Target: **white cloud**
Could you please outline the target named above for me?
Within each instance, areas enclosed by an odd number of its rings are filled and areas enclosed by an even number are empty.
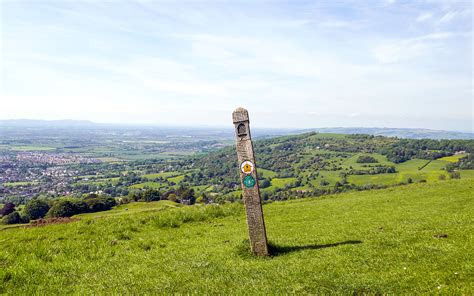
[[[428,52],[441,46],[443,41],[445,39],[464,34],[448,32],[439,32],[420,36],[420,37],[390,41],[389,41],[374,48],[373,53],[374,57],[381,63],[394,63],[418,57]]]
[[[330,20],[319,23],[319,26],[325,28],[347,28],[352,26],[352,23],[347,21],[337,20]]]
[[[448,23],[452,21],[457,15],[458,17],[458,12],[454,11],[450,11],[444,15],[443,16],[440,20],[439,22],[442,23]]]
[[[424,22],[432,18],[433,16],[434,15],[430,12],[424,12],[420,14],[416,19],[417,22]]]
[[[396,1],[397,0],[382,0],[383,3],[390,5],[394,4]]]

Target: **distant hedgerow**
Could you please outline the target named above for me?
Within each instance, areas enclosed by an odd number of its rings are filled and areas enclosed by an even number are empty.
[[[96,197],[92,196],[84,199],[67,198],[56,200],[53,205],[47,213],[47,217],[69,217],[78,214],[93,212],[105,211],[109,210],[117,204],[114,198],[108,197]]]

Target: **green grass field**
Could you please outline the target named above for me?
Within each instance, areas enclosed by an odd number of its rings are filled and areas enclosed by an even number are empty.
[[[438,159],[441,160],[446,161],[454,163],[458,162],[459,159],[467,156],[467,154],[456,154],[458,155],[454,155],[445,157]]]
[[[410,177],[414,183],[423,180],[430,182],[437,182],[442,174],[448,179],[448,174],[444,169],[450,161],[445,158],[440,158],[442,159],[434,160],[428,163],[428,160],[415,159],[407,161],[403,163],[395,165],[397,172],[398,173],[370,175],[350,175],[348,178],[348,182],[361,186],[368,184],[377,185],[394,185],[402,182],[406,183]],[[474,170],[465,170],[461,172],[461,178],[474,179]]]
[[[84,183],[94,185],[104,185],[108,183],[115,185],[118,183],[120,178],[119,177],[116,177],[112,178],[100,178],[84,181],[86,180],[81,180],[78,182],[75,183],[77,184]]]
[[[179,182],[183,180],[185,175],[180,175],[166,179],[170,182],[174,182],[175,184],[179,184]]]
[[[273,178],[277,175],[276,174],[274,171],[261,168],[258,168],[257,172],[263,176],[265,178]]]
[[[180,174],[177,172],[161,172],[163,173],[158,173],[146,174],[141,177],[143,177],[149,179],[153,179],[160,178],[160,177],[165,179],[168,178],[175,177]]]
[[[15,151],[49,151],[56,150],[56,147],[42,146],[35,146],[31,145],[33,146],[8,146],[9,149]]]
[[[461,177],[461,178],[468,179],[474,179],[474,170],[459,170]]]
[[[412,159],[395,165],[397,171],[400,172],[417,172],[419,169],[420,168],[427,164],[428,160],[420,159]]]
[[[38,183],[39,182],[5,182],[7,183],[3,183],[2,185],[7,187],[9,186],[16,187],[14,186],[19,186],[34,185]]]
[[[278,187],[281,188],[285,187],[286,185],[295,181],[297,179],[295,178],[273,178],[271,182],[272,186]]]
[[[380,154],[374,153],[356,153],[351,157],[343,161],[343,165],[346,167],[351,166],[355,169],[362,169],[362,165],[365,165],[362,163],[356,163],[357,159],[361,156],[370,156],[376,159],[379,162],[376,164],[383,165],[392,165],[394,164],[389,161],[388,161],[386,157]]]
[[[138,203],[121,206],[110,212],[83,215],[78,222],[34,228],[14,228],[0,231],[0,293],[49,295],[58,294],[282,294],[290,293],[303,294],[425,294],[470,295],[474,294],[474,205],[472,181],[460,179],[436,183],[415,184],[387,189],[348,193],[311,199],[303,199],[264,205],[268,237],[272,244],[272,258],[256,258],[249,254],[246,241],[247,231],[243,207],[237,204],[218,206],[199,206],[174,208],[169,202]]]
[[[151,182],[146,182],[132,185],[130,188],[136,189],[147,188],[145,187],[156,189],[158,189],[164,186],[161,183],[157,182],[153,182],[149,181]]]

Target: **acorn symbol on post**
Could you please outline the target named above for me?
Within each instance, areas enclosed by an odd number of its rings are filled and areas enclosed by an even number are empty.
[[[241,171],[246,174],[251,174],[253,172],[254,168],[254,166],[252,162],[248,161],[244,161],[241,165]]]

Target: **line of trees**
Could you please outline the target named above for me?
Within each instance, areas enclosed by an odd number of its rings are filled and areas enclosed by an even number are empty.
[[[7,203],[0,211],[3,224],[12,224],[27,223],[31,220],[35,220],[43,218],[66,217],[70,217],[77,214],[104,211],[109,210],[117,204],[115,198],[104,196],[99,196],[95,194],[90,194],[82,198],[63,198],[51,200],[41,199],[35,199],[29,200],[21,211],[18,211],[13,203]]]
[[[191,205],[195,203],[197,199],[195,195],[194,189],[184,186],[180,186],[179,188],[167,191],[168,192],[162,192],[156,189],[150,188],[143,190],[134,190],[129,192],[128,196],[120,199],[120,204],[125,204],[133,201],[138,202],[149,202],[163,200],[168,200],[184,204]],[[208,201],[206,196],[206,200],[204,202]]]

